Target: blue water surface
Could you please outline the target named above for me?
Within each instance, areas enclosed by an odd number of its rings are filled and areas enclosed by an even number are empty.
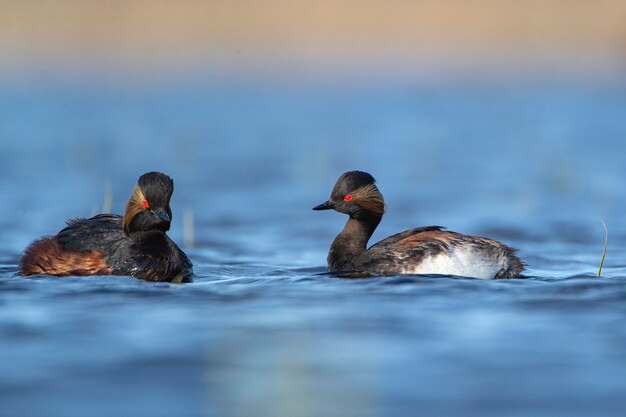
[[[595,83],[538,82],[508,84],[464,83],[428,85],[423,83],[315,84],[189,81],[139,88],[124,84],[0,83],[0,321],[0,416],[503,416],[622,416],[626,407],[626,238],[626,86]],[[150,283],[127,277],[16,277],[20,253],[35,237],[58,232],[66,219],[100,213],[108,192],[113,196],[112,212],[121,212],[138,176],[150,170],[164,171],[175,179],[172,238],[183,246],[183,216],[193,220],[194,239],[185,249],[196,266],[193,284]],[[461,277],[407,276],[343,279],[325,273],[325,252],[346,218],[335,212],[312,212],[311,207],[326,200],[338,175],[353,168],[372,172],[387,201],[387,214],[371,241],[418,225],[443,225],[456,231],[493,237],[515,247],[528,265],[528,279],[485,281]],[[602,277],[596,277],[605,235],[599,217],[609,226],[609,243]]]

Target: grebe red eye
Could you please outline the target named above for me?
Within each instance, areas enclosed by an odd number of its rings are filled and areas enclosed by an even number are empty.
[[[149,208],[149,203],[147,201],[143,201],[143,205],[145,208]]]
[[[344,201],[351,201],[353,198],[353,196],[351,195],[347,195],[344,197]]]

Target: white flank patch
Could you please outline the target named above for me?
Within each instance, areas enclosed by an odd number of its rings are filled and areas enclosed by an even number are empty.
[[[496,275],[504,266],[501,259],[491,257],[480,251],[470,248],[457,248],[448,254],[441,254],[431,257],[426,258],[416,266],[403,268],[402,274],[432,274],[453,275],[486,279],[493,279]]]

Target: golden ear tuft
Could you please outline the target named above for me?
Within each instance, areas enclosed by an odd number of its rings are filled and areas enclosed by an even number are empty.
[[[126,233],[129,233],[129,228],[132,221],[137,214],[146,209],[147,200],[140,187],[136,186],[132,193],[130,198],[126,206],[122,221],[123,229]]]
[[[359,188],[351,193],[354,202],[365,209],[378,215],[384,215],[385,205],[383,197],[376,185],[372,183]]]

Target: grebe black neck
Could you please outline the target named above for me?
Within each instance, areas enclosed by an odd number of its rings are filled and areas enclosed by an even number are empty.
[[[367,244],[379,223],[382,217],[373,218],[369,221],[360,220],[351,217],[347,222],[341,232],[334,240],[330,248],[327,260],[331,270],[336,271],[350,271],[354,269],[355,260],[366,251]]]
[[[141,176],[126,206],[122,222],[122,226],[125,233],[131,237],[144,240],[155,236],[155,234],[163,234],[169,230],[172,216],[172,213],[169,204],[173,191],[173,180],[168,176],[164,174],[156,172],[151,172]]]

